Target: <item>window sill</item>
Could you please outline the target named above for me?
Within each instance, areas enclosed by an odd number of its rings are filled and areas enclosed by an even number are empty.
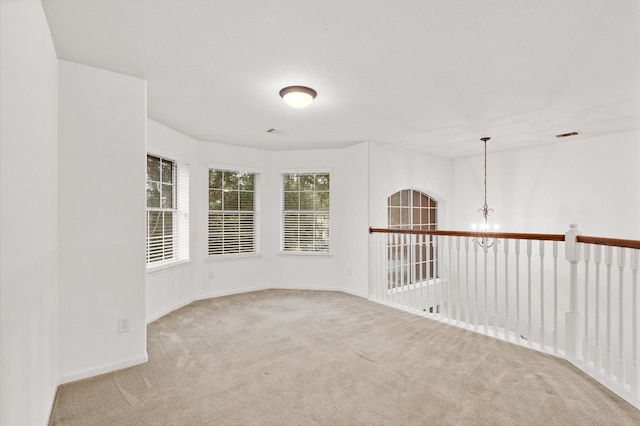
[[[279,256],[288,257],[288,256],[297,257],[326,257],[328,258],[333,257],[333,254],[329,252],[330,253],[322,252],[313,252],[291,251],[281,251],[280,253],[279,251]]]
[[[236,261],[256,259],[263,257],[261,253],[247,253],[245,254],[235,254],[215,255],[211,255],[206,258],[206,263],[210,263],[222,261]]]
[[[187,259],[188,260],[182,260],[165,263],[157,265],[147,265],[146,270],[147,275],[151,275],[164,272],[168,270],[178,268],[188,264],[191,261]]]

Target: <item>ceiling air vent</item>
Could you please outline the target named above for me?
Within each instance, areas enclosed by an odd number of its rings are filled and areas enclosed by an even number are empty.
[[[557,134],[556,137],[559,138],[564,138],[579,135],[579,132],[575,131],[573,132],[565,133],[561,134]]]
[[[276,134],[284,134],[286,133],[282,130],[277,129],[273,128],[271,128],[266,131],[267,133]]]

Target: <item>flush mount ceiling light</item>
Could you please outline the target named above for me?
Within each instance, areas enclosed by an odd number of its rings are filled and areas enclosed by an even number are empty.
[[[302,86],[289,86],[280,90],[279,94],[286,103],[291,106],[295,108],[302,108],[310,104],[314,100],[317,95],[316,91],[308,87]]]

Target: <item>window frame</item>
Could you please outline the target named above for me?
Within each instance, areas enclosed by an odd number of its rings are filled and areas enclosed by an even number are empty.
[[[172,164],[172,207],[148,207],[148,194],[145,204],[145,246],[146,258],[145,264],[147,272],[153,272],[179,265],[190,261],[189,220],[189,181],[190,177],[189,164],[172,156],[161,153],[150,149],[147,153],[147,165],[150,156]],[[149,214],[152,211],[172,212],[171,247],[171,255],[159,260],[149,262],[150,251],[149,222]],[[148,189],[149,182],[164,184],[160,175],[160,181],[150,180],[147,166],[146,178],[145,183]]]
[[[388,263],[400,263],[396,266],[389,266],[389,276],[388,281],[389,289],[399,288],[406,286],[424,285],[440,278],[439,250],[437,237],[429,235],[421,236],[416,241],[412,235],[401,235],[399,241],[393,240],[389,242],[388,251]],[[438,200],[426,193],[415,189],[402,189],[391,194],[387,199],[387,221],[389,229],[438,230]],[[398,209],[399,224],[392,224],[392,209]],[[400,202],[396,205],[391,204],[393,197],[399,194]],[[421,255],[417,254],[419,244],[427,254]],[[402,204],[402,198],[406,191],[408,204]],[[429,205],[425,206],[422,203],[422,196],[428,200]],[[415,206],[416,193],[420,201],[420,206]],[[414,219],[417,213],[421,219],[416,223]],[[426,210],[427,222],[422,221],[426,214],[422,210]],[[392,259],[393,255],[400,257],[396,260]],[[402,212],[406,208],[406,215]],[[408,278],[404,279],[405,273]],[[426,269],[422,273],[422,268]]]
[[[240,258],[261,257],[260,244],[259,209],[260,199],[261,169],[252,167],[213,163],[209,163],[207,169],[207,194],[206,198],[207,202],[207,246],[206,257],[207,261],[226,260]],[[210,215],[213,213],[220,213],[224,214],[225,212],[241,214],[250,212],[253,216],[253,250],[250,252],[232,252],[211,254],[211,248]],[[210,210],[210,196],[211,192],[210,179],[210,172],[213,170],[217,171],[253,174],[253,210]],[[223,190],[223,188],[218,189]]]
[[[304,169],[280,169],[280,176],[280,255],[289,256],[332,256],[331,220],[333,203],[332,200],[332,169],[328,168],[306,168]],[[326,250],[291,250],[286,248],[286,237],[285,233],[287,232],[286,221],[287,212],[296,212],[298,215],[304,212],[308,212],[314,215],[325,214],[327,218],[326,231]],[[285,191],[285,176],[288,175],[323,175],[328,175],[328,191],[323,190],[305,191],[303,192],[328,192],[328,210],[323,210],[285,209],[285,193],[294,191]],[[312,240],[314,245],[316,245],[315,235]],[[302,191],[297,192],[302,193]]]

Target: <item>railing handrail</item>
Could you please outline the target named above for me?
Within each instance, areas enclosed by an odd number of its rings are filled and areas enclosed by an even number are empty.
[[[432,235],[453,236],[479,238],[518,239],[555,241],[565,241],[565,234],[514,233],[496,232],[468,231],[438,230],[423,230],[401,229],[379,228],[369,227],[369,233],[391,233],[421,235]],[[619,247],[635,249],[640,249],[640,240],[577,235],[576,241],[580,243]]]
[[[635,249],[640,249],[640,240],[634,240],[625,239],[609,238],[599,237],[579,235],[576,237],[576,241],[580,243],[592,244],[609,246],[620,247]]]
[[[441,230],[422,230],[400,229],[378,228],[369,227],[369,233],[393,233],[402,234],[425,235],[432,235],[453,236],[479,238],[515,239],[535,240],[556,241],[565,241],[565,234],[546,234],[524,233],[485,232],[477,231],[463,231]],[[640,240],[636,243],[640,244]]]

